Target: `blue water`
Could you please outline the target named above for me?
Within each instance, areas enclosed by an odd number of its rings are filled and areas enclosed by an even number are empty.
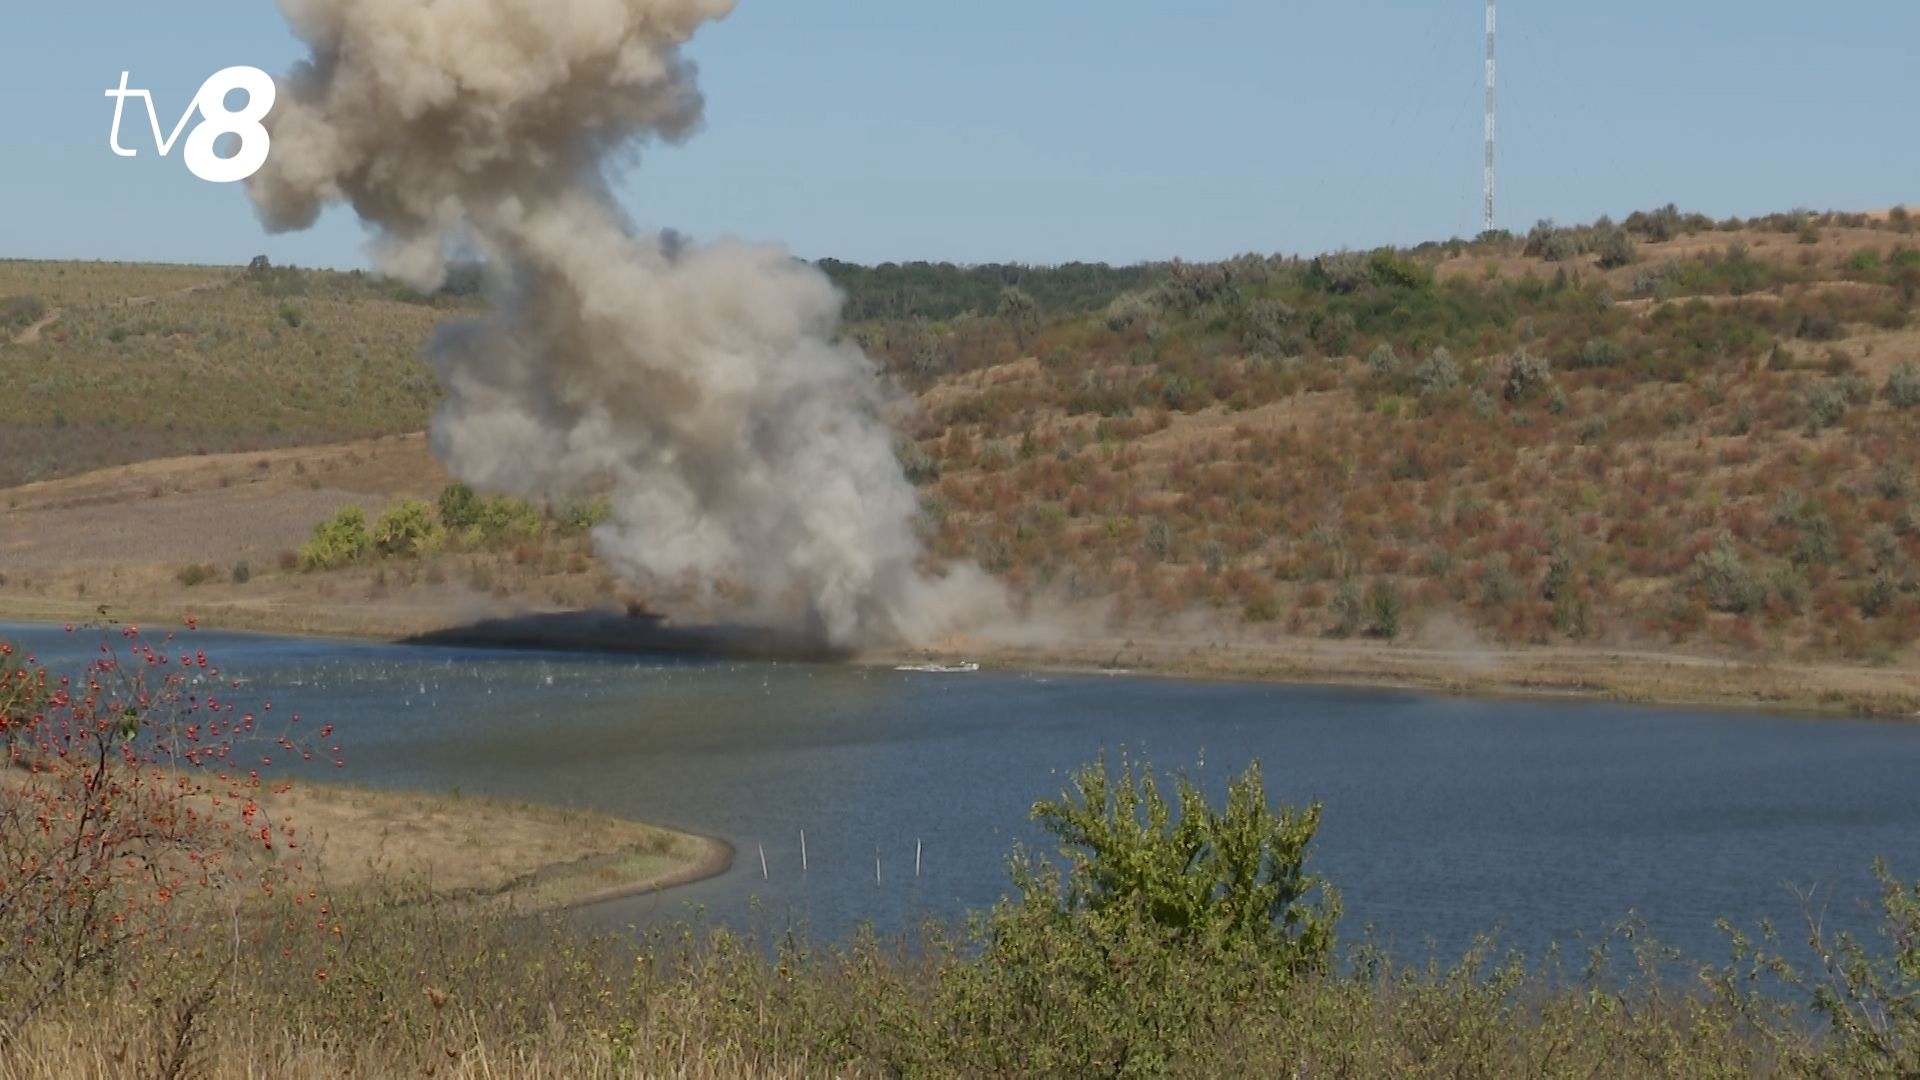
[[[609,926],[681,915],[696,904],[723,920],[803,921],[816,936],[840,937],[861,921],[890,929],[991,904],[1006,889],[1005,860],[1015,841],[1047,847],[1027,818],[1034,799],[1058,795],[1070,770],[1102,753],[1145,755],[1166,769],[1183,767],[1214,792],[1251,759],[1261,761],[1274,800],[1326,805],[1312,865],[1342,889],[1349,940],[1369,923],[1403,957],[1424,959],[1430,943],[1449,957],[1484,930],[1527,952],[1605,934],[1630,915],[1700,960],[1725,955],[1715,917],[1799,925],[1798,889],[1812,889],[1830,928],[1870,929],[1871,860],[1882,856],[1909,879],[1920,877],[1920,724],[1554,702],[1469,700],[1390,692],[1000,672],[944,677],[846,667],[386,646],[199,633],[190,642],[247,681],[245,692],[318,723],[335,722],[348,766],[324,775],[374,785],[510,797],[592,808],[721,836],[739,852],[732,871],[719,879],[591,912]],[[0,636],[68,668],[98,647],[58,628],[0,627]],[[809,870],[801,873],[799,832],[805,829]]]

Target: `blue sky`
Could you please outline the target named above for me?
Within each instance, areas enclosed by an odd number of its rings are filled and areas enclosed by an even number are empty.
[[[942,4],[878,0],[742,0],[733,17],[704,31],[691,46],[709,101],[707,130],[686,146],[654,149],[617,183],[625,206],[640,224],[786,244],[805,257],[1041,262],[1219,257],[1243,251],[1309,252],[1473,234],[1480,214],[1481,0],[979,0]],[[1502,9],[1501,224],[1520,231],[1542,216],[1572,222],[1672,201],[1719,216],[1806,207],[1861,209],[1920,202],[1919,2],[1843,0],[1819,5],[1768,0],[1617,0],[1583,3],[1507,0]],[[105,145],[112,103],[102,95],[124,69],[156,94],[168,129],[208,74],[235,63],[283,73],[303,52],[267,0],[3,0],[0,28],[0,256],[242,262],[256,254],[307,265],[364,266],[364,234],[347,211],[334,211],[307,235],[268,237],[238,188],[195,180],[178,157],[119,159]],[[127,143],[147,147],[144,112],[134,103]]]

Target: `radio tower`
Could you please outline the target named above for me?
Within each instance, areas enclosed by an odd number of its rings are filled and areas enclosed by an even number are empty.
[[[1495,132],[1496,110],[1496,0],[1486,0],[1485,107],[1484,231],[1492,231],[1495,227]]]

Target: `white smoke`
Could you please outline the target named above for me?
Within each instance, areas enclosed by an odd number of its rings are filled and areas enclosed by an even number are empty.
[[[442,327],[428,349],[447,396],[432,425],[434,451],[456,477],[482,489],[552,499],[611,483],[612,518],[594,534],[600,553],[624,576],[643,584],[728,581],[746,586],[765,615],[798,601],[811,628],[835,645],[923,641],[999,609],[1000,591],[974,567],[928,576],[912,525],[918,502],[895,457],[874,362],[837,334],[841,297],[822,274],[779,249],[735,244],[694,246],[635,233],[609,194],[605,166],[647,140],[680,141],[699,126],[702,102],[681,47],[702,24],[728,15],[734,0],[281,0],[284,12],[313,55],[291,75],[269,120],[272,156],[249,187],[263,221],[275,230],[307,228],[327,203],[345,201],[378,230],[375,253],[383,269],[427,289],[443,281],[449,250],[478,247],[491,264],[491,315]]]

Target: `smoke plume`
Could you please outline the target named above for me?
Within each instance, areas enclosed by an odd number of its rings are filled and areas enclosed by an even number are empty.
[[[826,277],[777,248],[664,240],[632,229],[610,194],[606,170],[648,141],[679,142],[699,127],[703,102],[681,47],[704,23],[727,16],[734,0],[282,0],[283,11],[313,54],[284,83],[270,120],[271,158],[250,186],[260,217],[274,231],[308,228],[326,204],[344,201],[377,230],[374,251],[382,269],[426,289],[443,282],[449,251],[478,249],[490,265],[490,315],[441,327],[427,349],[447,396],[432,424],[432,447],[454,476],[480,489],[550,499],[611,485],[611,519],[594,533],[599,552],[625,577],[642,584],[734,582],[747,587],[762,617],[798,606],[809,627],[837,646],[926,640],[999,605],[999,591],[972,566],[939,577],[922,573],[913,522],[918,502],[895,457],[875,364],[837,332],[841,299]]]

